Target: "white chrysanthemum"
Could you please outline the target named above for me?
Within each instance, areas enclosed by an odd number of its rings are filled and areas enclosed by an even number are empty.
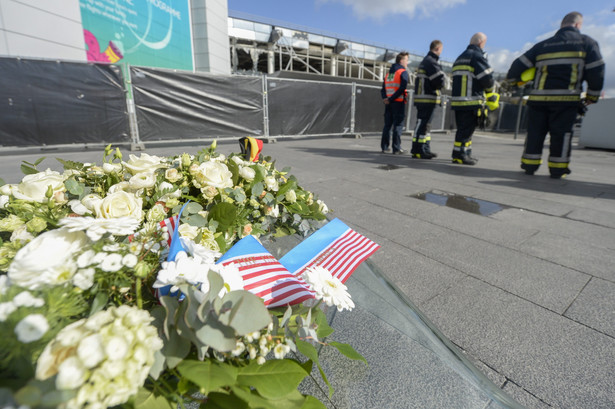
[[[46,318],[41,314],[30,314],[24,318],[16,325],[14,330],[18,340],[23,343],[28,343],[36,341],[42,338],[49,329],[49,325]]]
[[[89,238],[93,241],[99,240],[104,234],[108,233],[114,235],[123,236],[133,234],[138,228],[140,224],[139,220],[132,217],[106,218],[80,217],[68,217],[60,220],[59,225],[66,227],[70,232],[81,231],[85,231]]]
[[[316,298],[322,300],[329,306],[335,305],[339,311],[346,309],[351,310],[355,307],[350,295],[347,291],[347,287],[338,279],[332,276],[328,270],[320,266],[309,267],[303,274],[302,278],[308,283],[310,287],[316,294]]]
[[[153,319],[148,312],[134,307],[123,306],[96,313],[88,319],[83,319],[67,326],[47,345],[37,361],[36,379],[44,380],[56,375],[56,389],[75,391],[75,397],[66,403],[66,408],[89,407],[102,408],[119,405],[126,402],[135,395],[143,384],[155,359],[154,354],[163,347],[162,340],[158,337],[156,328],[150,324]]]
[[[104,259],[100,265],[100,267],[103,271],[110,272],[114,272],[119,270],[122,266],[122,255],[115,253],[111,253]]]
[[[122,259],[122,264],[127,267],[131,268],[135,267],[138,262],[138,259],[136,255],[132,254],[126,254]]]
[[[188,238],[184,237],[179,237],[183,247],[184,247],[189,255],[198,256],[202,259],[204,263],[213,264],[221,255],[220,251],[211,250],[211,249],[200,244],[196,243]],[[210,232],[208,229],[207,231],[209,234]]]
[[[218,295],[220,297],[222,297],[228,292],[244,289],[244,284],[243,279],[240,273],[238,267],[232,263],[226,266],[219,264],[211,266],[211,270],[217,272],[222,278],[224,282],[224,287],[220,291]]]
[[[207,288],[202,291],[207,292],[209,288],[209,283],[207,278],[207,274],[212,264],[204,262],[199,256],[190,257],[184,250],[177,253],[174,261],[166,261],[161,264],[161,270],[158,272],[156,281],[153,285],[154,289],[172,285],[172,291],[176,291],[179,284],[186,283],[194,285],[200,285],[205,284]]]
[[[78,267],[73,256],[90,242],[84,232],[70,232],[65,229],[54,229],[39,235],[18,251],[8,269],[8,276],[12,283],[33,291],[47,286],[63,284],[72,278]]]
[[[12,302],[2,302],[4,303],[0,303],[0,322],[3,322],[7,320],[10,314],[17,310],[17,306]]]
[[[87,289],[91,288],[94,283],[94,278],[95,272],[94,268],[85,268],[77,271],[77,272],[72,279],[72,283],[77,287],[83,290],[87,290]]]
[[[13,298],[13,302],[16,307],[42,307],[45,303],[43,299],[34,297],[31,293],[27,291],[23,291],[17,295]]]

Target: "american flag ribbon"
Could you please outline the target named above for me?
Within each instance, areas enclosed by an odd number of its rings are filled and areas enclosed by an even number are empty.
[[[262,298],[268,308],[297,304],[309,299],[314,299],[314,294],[302,279],[292,274],[252,236],[246,236],[238,242],[217,261],[223,265],[235,264],[242,276],[244,283],[244,289]]]
[[[178,226],[179,215],[178,215],[165,219],[159,223],[160,228],[162,228],[166,227],[168,232],[167,245],[170,246],[175,231]]]
[[[379,245],[350,228],[340,220],[335,218],[296,246],[280,259],[280,263],[296,276],[301,276],[309,267],[320,266],[325,268],[335,277],[344,283],[356,269],[359,265],[379,249]]]

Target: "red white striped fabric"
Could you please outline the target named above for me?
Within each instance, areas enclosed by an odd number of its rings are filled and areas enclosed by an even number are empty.
[[[298,304],[306,300],[314,298],[314,293],[309,289],[307,284],[300,278],[293,275],[283,266],[270,253],[256,253],[252,254],[239,256],[228,259],[222,262],[223,266],[233,263],[238,267],[244,281],[244,289],[262,298],[267,307],[272,308],[281,306]]]
[[[335,240],[313,258],[304,266],[295,271],[295,276],[300,277],[309,267],[320,266],[326,269],[343,283],[348,279],[358,266],[380,248],[379,245],[364,236],[349,228],[340,237]]]
[[[170,246],[173,235],[174,232],[178,224],[178,216],[173,216],[173,217],[165,219],[159,223],[160,228],[162,228],[166,227],[168,232],[167,245]]]

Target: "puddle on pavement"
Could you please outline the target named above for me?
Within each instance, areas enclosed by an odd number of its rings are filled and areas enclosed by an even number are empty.
[[[436,193],[432,192],[428,192],[409,196],[422,200],[423,200],[443,206],[445,206],[485,216],[487,216],[510,207],[496,203],[459,195],[441,192]]]
[[[402,168],[400,166],[389,164],[385,164],[387,165],[382,165],[378,167],[378,169],[387,170],[394,170]]]

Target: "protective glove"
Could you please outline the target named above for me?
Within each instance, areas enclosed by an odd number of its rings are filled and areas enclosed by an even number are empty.
[[[486,101],[486,105],[490,111],[494,111],[494,110],[498,109],[499,105],[500,94],[495,92],[485,93]]]
[[[535,77],[536,71],[536,67],[532,67],[522,72],[521,75],[520,81],[517,82],[517,86],[521,86],[534,79]]]

